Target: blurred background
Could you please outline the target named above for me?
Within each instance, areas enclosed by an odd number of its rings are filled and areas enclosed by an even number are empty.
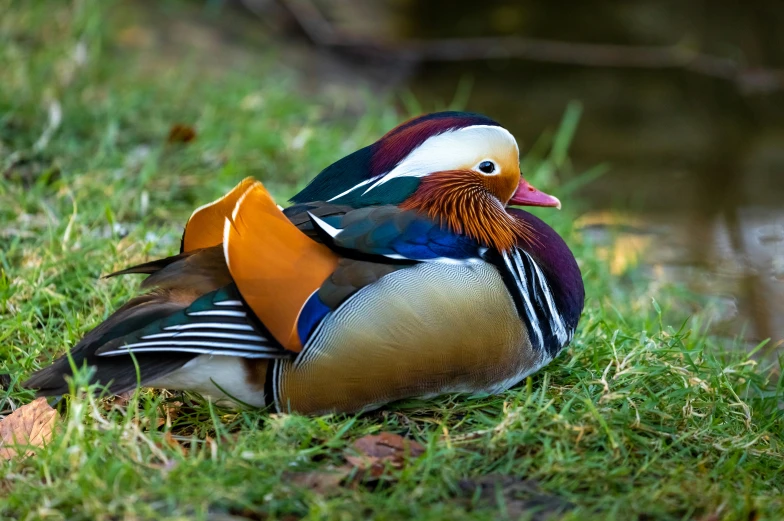
[[[608,259],[617,275],[638,264],[658,283],[682,282],[695,291],[714,298],[714,327],[728,335],[742,335],[750,345],[770,337],[775,343],[784,337],[784,30],[784,10],[779,2],[648,1],[550,2],[520,0],[311,0],[239,0],[222,4],[259,21],[254,25],[287,42],[306,43],[311,60],[305,67],[319,83],[339,74],[352,83],[361,78],[375,91],[395,90],[410,111],[428,110],[450,100],[470,110],[488,114],[506,125],[529,151],[560,120],[567,106],[582,112],[570,149],[571,164],[555,173],[563,184],[576,177],[577,196],[589,210],[580,221],[585,233],[608,244]]]
[[[290,78],[290,88],[318,100],[330,99],[330,113],[361,122],[363,114],[378,109],[377,99],[398,108],[380,119],[390,127],[403,115],[448,108],[482,112],[498,120],[516,135],[525,154],[554,157],[535,177],[580,207],[582,237],[596,243],[617,277],[643,273],[652,285],[679,284],[710,302],[712,331],[750,347],[770,337],[769,349],[780,345],[784,336],[784,36],[784,10],[777,0],[750,2],[612,0],[588,2],[429,0],[116,0],[111,49],[146,57],[138,63],[157,76],[187,60],[214,79],[237,73],[251,77],[259,71]],[[246,111],[274,104],[270,93],[246,95],[238,104]],[[306,145],[309,134],[323,129],[328,116],[289,139],[291,151]],[[347,138],[347,148],[380,131],[366,128]],[[79,66],[82,51],[77,43],[71,61]],[[222,115],[208,112],[201,121]]]

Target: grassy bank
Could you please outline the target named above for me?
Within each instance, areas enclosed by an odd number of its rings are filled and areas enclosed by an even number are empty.
[[[683,290],[655,285],[632,272],[613,276],[596,245],[572,228],[579,211],[579,190],[551,173],[564,167],[571,115],[556,136],[525,158],[526,173],[564,201],[564,212],[537,212],[565,236],[581,262],[588,298],[580,329],[572,345],[547,368],[504,395],[478,399],[456,397],[402,403],[370,415],[311,418],[219,410],[195,396],[144,391],[126,399],[97,399],[81,390],[57,404],[62,414],[54,440],[29,458],[0,461],[0,519],[524,519],[538,508],[564,519],[784,519],[784,422],[780,409],[784,390],[778,376],[743,352],[718,352],[699,307],[686,316]],[[0,390],[0,414],[5,415],[33,398],[16,384],[74,344],[136,290],[136,278],[98,280],[99,275],[178,250],[181,228],[193,208],[219,196],[248,174],[258,177],[283,201],[325,165],[374,139],[405,116],[388,101],[373,99],[362,91],[305,90],[306,78],[280,65],[280,53],[266,41],[252,41],[254,53],[235,52],[210,38],[209,24],[183,25],[179,12],[220,24],[222,15],[188,4],[166,3],[156,7],[91,1],[33,3],[0,0],[0,275],[0,373],[11,374],[10,390]],[[343,472],[354,441],[379,432],[397,433],[424,445],[424,454],[373,478],[353,469],[339,484],[326,473]],[[190,30],[192,47],[176,44]],[[364,98],[360,111],[346,99]]]

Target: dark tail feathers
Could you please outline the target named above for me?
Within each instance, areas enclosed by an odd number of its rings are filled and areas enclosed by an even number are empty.
[[[104,322],[93,330],[71,350],[71,356],[76,367],[80,368],[86,364],[96,368],[91,381],[107,385],[110,391],[116,394],[135,388],[138,384],[136,367],[131,356],[113,357],[95,357],[96,350],[108,342],[137,330],[149,323],[169,315],[184,308],[187,304],[170,299],[168,291],[155,291],[148,294],[134,298],[118,310]],[[62,356],[51,365],[38,371],[22,384],[25,388],[36,389],[38,396],[47,396],[64,394],[68,392],[66,377],[74,375],[68,356]],[[193,357],[194,355],[178,353],[168,353],[164,356],[152,353],[136,355],[136,360],[143,383],[168,373],[180,367]]]

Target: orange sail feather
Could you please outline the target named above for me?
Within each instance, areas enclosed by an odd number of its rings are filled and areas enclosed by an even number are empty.
[[[235,207],[237,202],[242,196],[256,181],[251,177],[247,177],[228,193],[220,198],[195,210],[189,219],[186,225],[183,238],[183,253],[222,244],[225,218],[230,216]]]
[[[286,218],[261,183],[255,182],[238,201],[231,216],[226,219],[223,242],[226,261],[231,275],[247,304],[275,338],[287,349],[298,352],[303,348],[297,332],[297,320],[306,301],[335,269],[338,262],[338,256],[326,247],[307,237]]]

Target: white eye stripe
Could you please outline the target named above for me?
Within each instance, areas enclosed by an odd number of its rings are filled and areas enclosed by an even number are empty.
[[[487,159],[476,162],[476,158],[491,152],[497,157],[502,158],[511,153],[519,160],[519,149],[515,139],[510,132],[502,127],[491,125],[474,125],[447,131],[429,138],[418,147],[412,151],[390,171],[370,179],[365,180],[333,197],[329,201],[334,201],[354,191],[365,188],[360,195],[365,195],[390,180],[403,177],[423,177],[434,172],[466,168],[470,164],[478,164]],[[495,165],[495,170],[491,175],[500,174],[499,161],[491,160]]]
[[[422,177],[436,171],[450,170],[465,167],[466,163],[473,162],[477,156],[481,157],[491,149],[495,149],[500,152],[511,147],[519,155],[517,143],[511,133],[502,127],[487,125],[475,125],[450,131],[431,137],[414,150],[393,169],[366,189],[366,193],[391,179],[399,177]]]

